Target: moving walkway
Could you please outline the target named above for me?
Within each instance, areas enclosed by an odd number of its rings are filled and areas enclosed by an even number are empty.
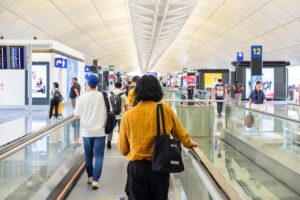
[[[199,147],[191,150],[184,149],[183,156],[185,167],[185,172],[178,174],[172,174],[171,179],[169,199],[188,200],[233,199],[300,199],[296,184],[293,188],[294,182],[289,183],[276,176],[258,160],[253,159],[250,154],[254,152],[259,156],[257,147],[241,149],[243,143],[242,138],[247,138],[254,143],[258,140],[268,142],[255,134],[251,135],[240,131],[245,128],[244,119],[250,112],[255,116],[264,120],[268,126],[254,124],[254,134],[256,129],[263,135],[268,138],[271,131],[278,130],[274,134],[278,152],[287,157],[299,156],[296,144],[289,143],[297,132],[300,122],[296,120],[284,119],[280,117],[232,105],[227,105],[226,114],[226,120],[210,118],[214,122],[206,122],[208,128],[203,132],[206,116],[210,115],[214,116],[214,109],[209,108],[213,104],[187,105],[176,102],[173,107],[179,118],[192,134],[192,138],[199,143]],[[127,161],[117,151],[114,144],[112,151],[106,150],[102,177],[100,181],[101,188],[96,191],[90,190],[86,183],[86,176],[82,175],[84,171],[83,149],[80,137],[79,122],[70,117],[59,123],[33,134],[30,138],[21,139],[12,146],[9,145],[0,151],[0,199],[80,199],[84,197],[88,199],[116,199],[125,195],[124,190],[126,179],[126,169]],[[262,143],[258,144],[267,146],[274,143]],[[289,173],[290,180],[299,180],[296,176],[292,179]],[[282,176],[287,173],[283,169]],[[264,129],[272,126],[269,131]],[[273,166],[278,170],[280,166]],[[209,107],[204,110],[204,106]]]

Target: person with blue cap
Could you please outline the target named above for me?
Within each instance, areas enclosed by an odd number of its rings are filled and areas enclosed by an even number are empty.
[[[82,134],[83,139],[85,154],[85,162],[88,179],[87,183],[92,186],[93,189],[99,189],[99,181],[101,174],[102,170],[106,136],[105,133],[105,129],[107,117],[107,111],[103,94],[97,91],[96,88],[99,82],[97,75],[91,74],[86,76],[87,88],[87,92],[79,97],[75,108],[74,113],[75,118],[80,118],[81,136]],[[93,166],[93,157],[95,161]]]

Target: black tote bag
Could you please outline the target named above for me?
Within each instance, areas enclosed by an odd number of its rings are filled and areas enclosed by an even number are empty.
[[[157,135],[154,140],[154,152],[152,164],[152,170],[155,171],[163,173],[178,173],[184,171],[184,167],[182,159],[181,150],[181,145],[180,140],[176,139],[170,137],[171,134],[167,134],[165,125],[165,121],[164,117],[163,108],[162,104],[158,104],[157,107],[156,114],[157,126]],[[160,117],[161,115],[162,123],[163,133],[161,136],[160,131]]]

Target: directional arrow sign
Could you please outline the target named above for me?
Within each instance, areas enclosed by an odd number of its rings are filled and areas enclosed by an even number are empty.
[[[55,67],[60,68],[67,68],[67,59],[59,58],[55,58]]]

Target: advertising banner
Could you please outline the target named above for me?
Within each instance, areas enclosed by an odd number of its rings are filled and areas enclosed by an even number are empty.
[[[246,88],[246,97],[248,98],[250,94],[251,91],[255,89],[256,82],[259,80],[262,81],[262,90],[265,92],[266,98],[271,99],[275,97],[274,88],[274,69],[272,68],[263,68],[262,71],[262,76],[252,76],[251,78],[251,69],[247,68],[249,69],[246,69],[246,83],[247,81]]]
[[[218,79],[222,79],[222,73],[205,73],[204,76],[204,86],[205,90],[207,88],[214,88],[217,83],[218,83]]]
[[[78,79],[78,61],[70,58],[68,58],[67,61],[67,89],[66,87],[67,91],[66,93],[69,94],[72,86],[72,79],[73,77],[77,77]]]
[[[109,79],[114,79],[114,65],[109,65]]]
[[[193,86],[196,86],[196,74],[194,73],[188,73],[186,77],[186,81],[189,86],[190,82]]]
[[[47,86],[46,84],[48,83],[47,76],[47,65],[32,65],[32,97],[35,98],[47,98]]]

